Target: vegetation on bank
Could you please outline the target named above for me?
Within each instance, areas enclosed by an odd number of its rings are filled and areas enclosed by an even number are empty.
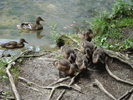
[[[90,23],[90,27],[93,31],[94,33],[94,37],[92,41],[96,43],[96,45],[101,46],[104,48],[115,50],[120,50],[125,49],[131,46],[133,41],[133,35],[131,34],[126,35],[128,34],[122,32],[122,30],[126,29],[128,30],[133,29],[133,5],[133,1],[132,0],[130,4],[124,1],[124,0],[120,0],[116,2],[115,3],[112,8],[112,10],[111,12],[107,11],[101,12],[96,17],[92,18]],[[60,34],[60,30],[56,28],[56,25],[52,23],[52,29],[53,31],[51,32],[54,39],[57,40],[60,38],[66,39],[61,36],[63,35],[70,36],[78,41],[80,41],[79,40],[76,33],[75,34],[61,33]],[[66,41],[69,45],[70,40]]]
[[[98,14],[100,15],[92,19],[91,26],[91,27],[94,32],[95,38],[93,40],[97,45],[102,46],[105,48],[117,50],[125,49],[131,46],[133,41],[133,35],[131,34],[129,34],[129,37],[126,33],[122,33],[122,30],[125,29],[133,29],[133,5],[133,1],[131,1],[131,4],[129,4],[126,2],[122,0],[120,0],[114,4],[112,8],[112,12],[106,11]]]

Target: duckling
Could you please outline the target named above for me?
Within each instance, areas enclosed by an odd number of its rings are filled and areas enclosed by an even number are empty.
[[[36,22],[24,22],[19,25],[17,25],[18,29],[22,29],[31,30],[42,30],[43,28],[43,27],[40,23],[40,21],[44,21],[41,17],[37,17],[36,20]]]
[[[99,63],[100,63],[104,64],[105,62],[105,60],[106,56],[104,51],[103,48],[99,47],[97,47],[94,51],[92,57],[92,61],[94,64]]]
[[[24,42],[27,43],[29,42],[24,41],[26,40],[22,38],[22,40],[21,38],[19,42],[13,41],[7,42],[9,43],[4,43],[0,44],[1,47],[3,48],[10,49],[21,48],[25,46],[24,43]]]
[[[75,63],[77,64],[79,71],[83,71],[87,69],[88,65],[88,58],[87,60],[86,56],[82,55],[81,56],[77,56]]]
[[[65,76],[73,76],[75,72],[77,69],[77,65],[75,63],[71,64],[67,59],[63,58],[63,59],[58,60],[54,62],[53,61],[53,65],[59,70],[59,73],[62,72],[64,72]],[[61,74],[59,74],[59,75],[60,75]]]
[[[60,38],[56,41],[56,45],[60,48],[65,45],[65,41],[63,39]]]
[[[94,48],[94,44],[86,40],[82,40],[81,43],[81,52],[85,54],[88,59],[91,59],[92,57],[93,52]]]
[[[65,58],[72,63],[74,63],[76,59],[76,54],[73,48],[72,48],[68,46],[62,46],[61,49],[62,54],[64,58]]]
[[[92,30],[91,29],[87,29],[89,30],[83,31],[78,33],[78,37],[81,39],[82,39],[86,40],[90,42],[92,40],[93,34]]]

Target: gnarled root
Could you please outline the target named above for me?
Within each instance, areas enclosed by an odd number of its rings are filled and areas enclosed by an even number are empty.
[[[107,95],[114,100],[117,100],[114,96],[107,91],[100,82],[96,79],[95,78],[95,82],[93,84],[94,86],[98,86],[99,89]]]

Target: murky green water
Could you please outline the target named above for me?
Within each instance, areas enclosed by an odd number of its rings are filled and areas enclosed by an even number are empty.
[[[79,22],[82,22],[84,19],[93,17],[95,12],[103,11],[111,8],[111,5],[117,0],[0,0],[0,43],[9,42],[7,41],[13,40],[17,41],[21,38],[24,38],[30,44],[26,44],[25,48],[18,50],[12,50],[8,51],[13,54],[25,49],[33,49],[37,51],[53,48],[53,44],[55,44],[54,40],[50,39],[52,30],[51,26],[53,22],[61,31],[70,32],[70,33],[74,32],[73,24],[77,25],[77,26],[81,27],[84,25]],[[34,22],[36,17],[40,16],[46,21],[40,23],[44,26],[44,30],[41,32],[21,32],[21,31],[17,29],[16,25],[21,23],[22,22]],[[0,54],[3,50],[5,49],[0,49]]]

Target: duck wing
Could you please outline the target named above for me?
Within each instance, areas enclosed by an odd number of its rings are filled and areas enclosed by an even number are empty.
[[[30,29],[31,30],[32,29],[31,24],[33,23],[28,22],[24,22],[20,24],[22,25],[20,27],[23,29]]]

